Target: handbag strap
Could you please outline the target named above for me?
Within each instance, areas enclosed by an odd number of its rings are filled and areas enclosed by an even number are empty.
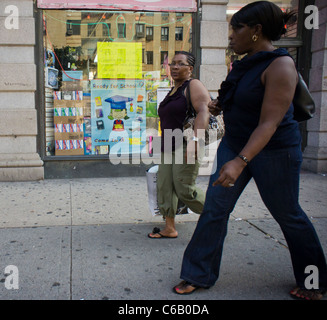
[[[190,79],[188,85],[187,83],[186,92],[186,97],[188,110],[187,111],[187,117],[192,117],[196,116],[196,112],[193,106],[191,101],[190,90],[190,84],[192,80],[193,79]]]

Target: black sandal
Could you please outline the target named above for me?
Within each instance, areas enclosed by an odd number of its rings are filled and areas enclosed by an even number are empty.
[[[151,239],[163,239],[161,238],[170,239],[174,239],[178,237],[178,236],[173,237],[167,236],[164,235],[160,233],[161,230],[159,228],[155,227],[152,232],[153,236],[154,234],[158,234],[160,237],[151,236],[151,233],[147,235],[149,236],[148,237]]]

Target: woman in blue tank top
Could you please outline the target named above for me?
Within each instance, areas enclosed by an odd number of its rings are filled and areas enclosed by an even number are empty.
[[[217,169],[211,176],[206,195],[206,202],[193,236],[184,253],[181,275],[182,282],[173,288],[177,294],[189,294],[199,288],[210,288],[218,279],[224,239],[226,235],[228,219],[239,197],[250,180],[254,179],[264,203],[282,229],[290,251],[296,283],[296,288],[289,292],[293,298],[320,300],[327,289],[327,269],[324,253],[314,228],[298,202],[299,188],[299,178],[302,159],[300,134],[298,124],[293,118],[293,107],[292,102],[298,78],[294,62],[284,49],[274,49],[272,41],[278,40],[285,31],[285,25],[294,14],[282,12],[278,6],[268,1],[258,1],[245,6],[233,16],[231,22],[232,32],[229,38],[231,48],[238,55],[248,54],[240,61],[234,62],[232,70],[220,87],[218,99],[209,106],[213,113],[223,110],[226,133],[219,146],[216,157]],[[317,266],[319,273],[319,289],[310,290],[306,288],[305,281],[307,277],[306,266]]]

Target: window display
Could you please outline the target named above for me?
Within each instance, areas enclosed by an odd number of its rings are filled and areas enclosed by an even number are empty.
[[[153,152],[150,146],[155,138],[160,135],[159,122],[157,111],[158,105],[172,85],[168,64],[170,58],[179,50],[192,51],[192,13],[111,11],[57,10],[43,10],[44,35],[45,103],[46,156],[73,156],[96,157],[100,155],[121,154],[129,155]]]

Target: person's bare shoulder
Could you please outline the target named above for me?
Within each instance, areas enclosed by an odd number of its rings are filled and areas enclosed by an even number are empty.
[[[287,56],[283,56],[275,59],[264,72],[262,79],[264,84],[265,82],[270,80],[275,81],[289,81],[293,82],[293,81],[297,82],[297,71],[295,65],[295,64],[292,58]]]

